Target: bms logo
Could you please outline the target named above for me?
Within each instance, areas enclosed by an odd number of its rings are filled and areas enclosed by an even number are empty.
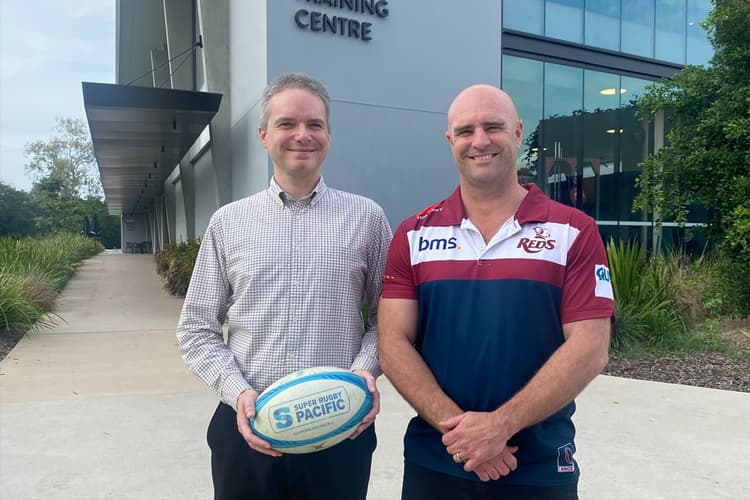
[[[460,249],[457,243],[457,239],[454,237],[449,238],[445,238],[425,239],[420,236],[418,244],[418,251],[433,250],[441,250]]]
[[[556,240],[550,238],[550,233],[545,227],[539,226],[535,226],[533,230],[535,234],[533,238],[521,238],[516,248],[522,248],[527,253],[537,253],[546,250],[552,250],[555,248]]]

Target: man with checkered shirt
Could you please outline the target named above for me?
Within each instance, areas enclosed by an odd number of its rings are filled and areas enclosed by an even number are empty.
[[[273,177],[267,190],[220,208],[212,217],[203,239],[176,333],[183,358],[192,371],[216,392],[221,401],[207,429],[215,499],[263,499],[284,500],[317,499],[365,500],[376,439],[373,424],[380,407],[375,378],[381,374],[377,354],[376,310],[391,231],[383,210],[373,200],[327,187],[320,173],[330,143],[329,96],[322,84],[303,74],[292,73],[279,76],[264,90],[259,136],[273,163]],[[282,454],[254,434],[247,421],[255,414],[254,404],[260,392],[276,380],[299,369],[327,365],[352,370],[364,378],[373,397],[373,406],[351,438],[333,447],[307,455]],[[363,301],[369,303],[369,327],[366,331],[361,314]],[[226,322],[229,331],[225,344],[222,329]]]

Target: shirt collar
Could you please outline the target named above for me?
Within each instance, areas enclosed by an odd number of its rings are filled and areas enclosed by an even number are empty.
[[[293,201],[293,200],[278,184],[272,176],[271,178],[268,190],[275,203],[282,207],[288,202]],[[310,200],[309,201],[310,206],[316,205],[328,188],[324,181],[322,175],[311,193],[307,196],[299,200],[295,200],[301,202]]]
[[[548,199],[536,184],[530,183],[521,186],[528,191],[516,212],[515,217],[518,223],[522,225],[531,222],[543,222],[548,220],[550,207]],[[426,209],[422,214],[426,214],[438,210],[442,212],[440,219],[448,225],[460,225],[464,219],[468,218],[463,203],[459,185],[449,197],[442,202]]]

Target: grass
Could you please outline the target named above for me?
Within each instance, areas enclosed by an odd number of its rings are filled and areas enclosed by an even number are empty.
[[[732,315],[731,285],[726,279],[726,260],[718,256],[703,255],[693,260],[676,250],[648,260],[636,242],[611,242],[607,244],[617,316],[612,342],[613,350],[627,356],[639,358],[663,355],[707,351],[741,355],[735,346],[726,342],[722,337],[722,320]]]
[[[11,332],[19,332],[53,326],[56,317],[52,313],[56,298],[72,276],[78,264],[84,259],[95,255],[103,250],[101,244],[94,240],[73,234],[59,234],[50,236],[25,238],[18,240],[7,237],[0,237],[0,334]]]

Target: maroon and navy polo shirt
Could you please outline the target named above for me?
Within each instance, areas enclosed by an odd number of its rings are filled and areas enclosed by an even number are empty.
[[[416,346],[444,391],[465,411],[493,411],[520,390],[564,341],[562,325],[573,321],[614,316],[614,306],[606,254],[594,220],[581,211],[550,200],[536,185],[525,185],[528,192],[515,214],[487,244],[466,214],[458,187],[449,198],[405,220],[397,229],[389,251],[383,283],[382,297],[419,300]],[[571,420],[576,405],[572,402],[546,420],[524,430],[511,439],[510,444],[519,446],[517,470],[500,480],[510,484],[541,485],[570,484],[578,479],[578,468],[573,458],[575,429]],[[453,462],[442,444],[440,434],[418,416],[410,422],[405,439],[405,460],[436,471],[475,480],[479,478]]]

